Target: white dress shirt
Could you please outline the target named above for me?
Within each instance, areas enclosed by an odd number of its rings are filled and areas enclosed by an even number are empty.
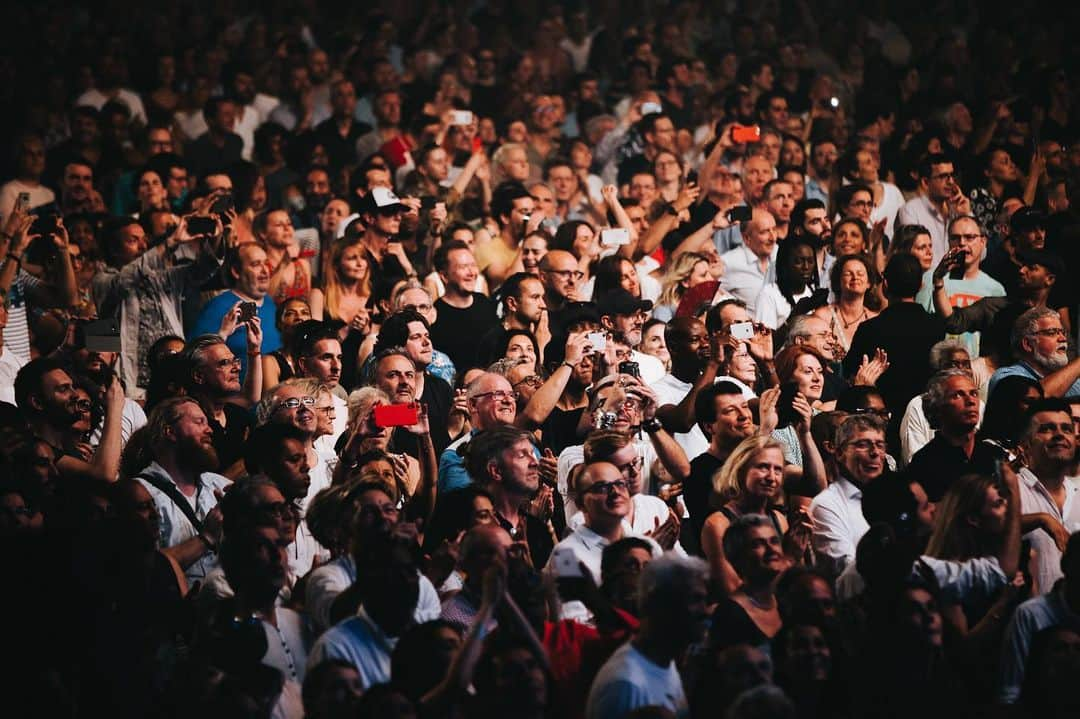
[[[761,270],[760,259],[746,245],[736,247],[721,255],[725,270],[721,282],[722,287],[743,301],[747,306],[747,310],[752,317],[756,308],[757,299],[767,284],[776,284],[775,269],[776,247],[774,247],[765,270]]]
[[[838,576],[855,558],[857,543],[870,528],[861,510],[862,491],[847,479],[840,477],[812,500],[809,511],[814,522],[813,544],[821,569],[831,576]]]
[[[1051,515],[1061,523],[1070,534],[1080,531],[1080,498],[1076,497],[1080,487],[1075,480],[1067,479],[1063,483],[1066,493],[1063,507],[1059,509],[1057,504],[1046,488],[1028,468],[1024,467],[1019,474],[1019,483],[1022,514],[1045,513]],[[1023,538],[1030,541],[1032,550],[1035,554],[1035,564],[1034,577],[1038,593],[1043,594],[1051,591],[1055,582],[1063,577],[1060,565],[1062,554],[1051,535],[1041,528],[1027,533]]]
[[[341,593],[356,581],[356,567],[352,557],[345,554],[313,570],[308,577],[305,595],[305,606],[317,632],[321,631],[330,626],[331,609],[334,601]],[[428,578],[421,573],[419,585],[419,597],[414,613],[414,621],[418,624],[437,619],[441,612],[441,604],[436,590]]]

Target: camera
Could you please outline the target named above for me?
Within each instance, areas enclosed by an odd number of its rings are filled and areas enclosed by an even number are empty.
[[[618,418],[617,413],[612,411],[598,411],[595,417],[594,424],[594,428],[600,430],[609,430],[614,428]]]

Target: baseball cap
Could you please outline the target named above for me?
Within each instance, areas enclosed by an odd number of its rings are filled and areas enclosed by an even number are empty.
[[[395,210],[404,211],[405,208],[400,199],[391,189],[384,187],[373,187],[361,201],[361,212],[368,212],[372,213],[385,212],[389,213]]]
[[[1021,249],[1016,252],[1016,256],[1020,263],[1025,266],[1039,264],[1058,277],[1063,277],[1065,270],[1065,265],[1062,259],[1056,254],[1045,250],[1033,249]]]
[[[652,301],[636,298],[625,289],[619,288],[604,293],[596,302],[600,316],[627,315],[632,315],[640,311],[650,311],[653,306]]]
[[[1036,228],[1045,228],[1046,218],[1045,214],[1039,210],[1029,206],[1025,206],[1015,211],[1010,219],[1010,227],[1013,232],[1022,232],[1029,231]]]

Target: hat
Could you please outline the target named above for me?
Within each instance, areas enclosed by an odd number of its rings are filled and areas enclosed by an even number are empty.
[[[1013,233],[1028,231],[1037,228],[1045,228],[1046,218],[1045,214],[1039,210],[1029,206],[1025,206],[1015,211],[1010,218],[1010,227]]]
[[[635,297],[625,289],[619,288],[604,293],[596,302],[600,316],[627,315],[632,315],[642,310],[647,311],[651,310],[653,306],[652,300],[639,299]]]
[[[373,187],[361,201],[360,206],[360,211],[373,213],[396,210],[404,211],[405,208],[400,199],[391,189],[383,187]]]
[[[1037,264],[1042,266],[1059,278],[1063,278],[1065,271],[1065,265],[1062,259],[1057,255],[1051,252],[1045,250],[1033,249],[1021,249],[1016,252],[1016,257],[1020,262],[1024,266]]]
[[[361,219],[359,213],[353,213],[339,220],[335,235],[335,239],[341,239],[344,237],[349,226],[353,221]]]

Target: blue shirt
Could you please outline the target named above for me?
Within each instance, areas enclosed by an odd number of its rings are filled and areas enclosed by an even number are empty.
[[[1036,381],[1040,381],[1042,377],[1027,363],[1021,362],[1003,367],[996,370],[991,377],[988,384],[988,395],[992,393],[997,383],[1005,377],[1012,376],[1022,376]],[[1065,394],[1066,397],[1080,396],[1080,379],[1077,379]]]
[[[203,307],[192,331],[192,336],[207,334],[216,334],[226,313],[237,303],[244,299],[232,291],[228,290],[211,300]],[[280,349],[282,345],[281,337],[275,325],[276,305],[270,297],[266,296],[258,307],[258,316],[261,320],[263,336],[261,352],[267,354]],[[246,331],[243,325],[239,325],[235,331],[227,338],[226,343],[235,356],[241,359],[241,384],[245,381],[248,361]]]

